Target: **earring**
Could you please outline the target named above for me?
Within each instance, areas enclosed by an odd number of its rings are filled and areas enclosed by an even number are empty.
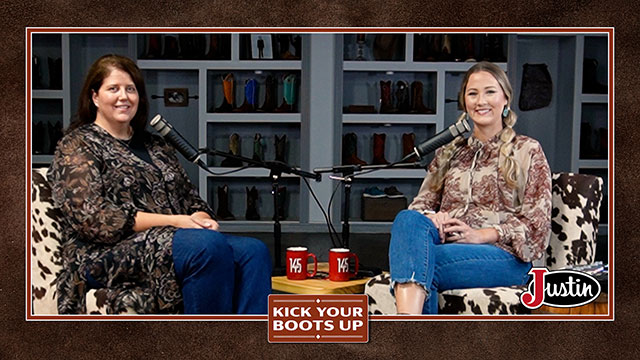
[[[508,116],[510,110],[509,108],[505,106],[504,111],[503,109],[502,116],[503,118]]]

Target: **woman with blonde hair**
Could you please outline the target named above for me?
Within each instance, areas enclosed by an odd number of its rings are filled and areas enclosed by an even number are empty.
[[[480,62],[469,69],[463,80],[459,100],[464,111],[460,118],[470,118],[474,125],[473,134],[467,139],[460,137],[437,150],[418,194],[407,209],[398,214],[392,226],[389,253],[392,292],[396,298],[398,314],[436,314],[438,310],[438,292],[450,289],[520,285],[527,283],[532,261],[541,257],[547,244],[550,231],[551,203],[551,178],[549,166],[541,146],[535,139],[516,134],[513,128],[517,117],[510,107],[514,92],[504,71],[492,63]]]

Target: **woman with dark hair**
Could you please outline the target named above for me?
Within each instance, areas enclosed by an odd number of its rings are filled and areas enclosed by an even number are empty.
[[[264,314],[267,309],[267,297],[271,290],[269,249],[259,240],[220,234],[213,210],[202,200],[178,161],[173,148],[160,137],[147,132],[148,100],[141,71],[130,59],[116,55],[104,55],[90,67],[81,92],[77,117],[57,147],[48,175],[55,204],[63,215],[63,269],[57,280],[59,313],[86,313],[85,297],[88,290],[94,288],[104,289],[108,313],[119,313],[132,309],[139,313],[175,313],[183,311],[190,314],[245,313]]]
[[[473,135],[467,139],[460,137],[437,150],[419,192],[408,208],[397,215],[392,227],[389,254],[392,293],[396,296],[398,314],[438,314],[438,292],[451,289],[521,285],[527,282],[532,261],[541,257],[547,244],[550,231],[551,203],[551,178],[549,166],[541,146],[536,140],[515,133],[513,128],[517,117],[510,107],[513,96],[512,88],[504,71],[492,63],[480,62],[469,69],[463,80],[459,100],[464,112],[458,120],[469,117],[474,123]]]

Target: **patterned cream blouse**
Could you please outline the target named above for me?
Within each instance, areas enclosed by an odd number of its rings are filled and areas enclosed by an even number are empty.
[[[498,167],[502,141],[497,136],[484,143],[471,136],[464,145],[458,148],[451,161],[449,169],[445,176],[443,188],[438,192],[432,192],[428,187],[428,181],[438,168],[437,157],[429,164],[428,173],[417,195],[408,208],[420,211],[428,210],[449,212],[450,216],[459,219],[475,229],[494,227],[498,231],[499,239],[495,245],[511,253],[526,262],[540,258],[547,246],[550,233],[551,203],[551,177],[549,165],[541,146],[536,140],[522,135],[517,135],[514,140],[513,154],[521,170],[517,190],[508,186]]]

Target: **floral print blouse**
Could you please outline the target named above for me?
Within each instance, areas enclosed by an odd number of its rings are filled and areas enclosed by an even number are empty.
[[[451,217],[458,218],[474,229],[494,227],[499,235],[499,239],[495,245],[513,254],[525,262],[530,262],[541,257],[548,243],[551,227],[551,176],[549,166],[540,144],[534,139],[518,134],[514,140],[513,154],[521,170],[522,175],[517,186],[520,190],[509,187],[498,167],[502,141],[497,136],[483,143],[474,137],[470,137],[464,145],[456,150],[445,177],[442,191],[432,192],[428,187],[428,181],[438,167],[437,157],[429,164],[428,173],[417,195],[408,208],[415,210],[447,211]]]
[[[126,145],[95,124],[88,124],[71,131],[59,142],[48,175],[54,202],[63,215],[62,244],[63,269],[57,278],[58,308],[60,314],[86,312],[87,274],[107,287],[105,304],[109,313],[119,313],[131,308],[140,313],[178,313],[182,306],[181,292],[175,276],[172,254],[172,241],[175,228],[170,226],[156,227],[140,232],[133,232],[134,219],[138,211],[167,214],[191,214],[197,211],[204,211],[214,216],[208,204],[200,198],[170,146],[162,138],[145,132],[141,136],[152,160],[152,164],[140,159]]]

